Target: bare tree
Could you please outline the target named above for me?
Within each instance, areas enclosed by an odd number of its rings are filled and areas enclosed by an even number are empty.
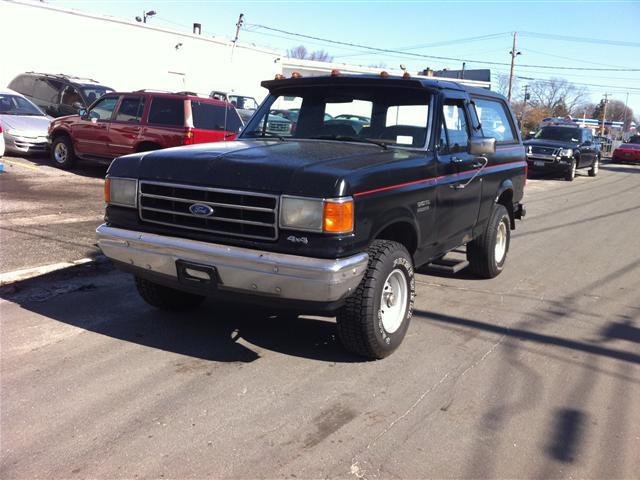
[[[625,106],[624,102],[617,100],[610,100],[607,106],[607,121],[619,121],[621,122],[626,120],[625,129],[629,127],[630,123],[634,120],[634,113],[632,109]],[[592,113],[592,117],[600,120],[602,117],[602,111],[603,105],[601,101],[599,104],[593,106]],[[626,117],[625,114],[625,108],[626,110]]]
[[[571,83],[564,79],[553,78],[548,80],[540,80],[534,81],[529,84],[529,90],[531,93],[531,105],[535,107],[541,107],[547,110],[551,116],[577,115],[581,114],[588,97],[588,90],[584,87],[579,87]]]
[[[304,45],[301,45],[288,49],[286,53],[289,58],[304,59],[325,62],[329,62],[333,61],[333,57],[327,52],[323,50],[319,50],[311,52],[310,53]]]
[[[509,79],[509,75],[503,74],[497,74],[497,81],[495,87],[495,91],[506,97],[508,94]],[[520,96],[519,93],[519,81],[517,77],[513,80],[512,91],[512,98],[516,98]]]

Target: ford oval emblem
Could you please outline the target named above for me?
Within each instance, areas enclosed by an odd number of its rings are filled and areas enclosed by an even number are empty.
[[[193,215],[200,216],[210,216],[214,214],[214,209],[208,205],[199,203],[195,203],[190,206],[189,210]]]

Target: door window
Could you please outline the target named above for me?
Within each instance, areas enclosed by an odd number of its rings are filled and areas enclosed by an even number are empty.
[[[111,119],[113,112],[117,103],[118,97],[107,97],[102,99],[92,108],[90,112],[90,116],[92,119],[95,118],[103,121]]]
[[[73,103],[78,103],[83,104],[82,99],[79,93],[73,86],[68,86],[63,89],[62,94],[60,100],[60,104],[67,106],[71,108],[75,108]]]
[[[136,96],[137,97],[124,97],[115,118],[116,121],[131,123],[140,123],[144,106],[144,98]]]
[[[444,128],[446,129],[447,143],[448,147],[446,152],[451,153],[466,151],[468,144],[469,134],[468,123],[463,105],[453,104],[445,104],[443,108]]]
[[[179,98],[173,98],[153,97],[149,111],[148,120],[149,124],[178,127],[185,127],[184,100]]]
[[[38,99],[44,101],[48,103],[57,103],[62,86],[61,82],[45,78],[40,78],[35,82],[35,86],[33,96]]]
[[[479,119],[481,123],[483,133],[485,136],[495,138],[497,143],[511,143],[515,142],[516,135],[508,116],[505,105],[500,101],[484,99],[475,99],[474,101]]]

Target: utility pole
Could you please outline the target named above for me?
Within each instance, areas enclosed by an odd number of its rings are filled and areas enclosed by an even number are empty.
[[[243,26],[244,20],[244,14],[240,13],[238,20],[236,24],[236,31],[234,39],[232,43],[231,57],[231,61],[233,58],[234,51],[237,43],[241,27]]]
[[[604,136],[605,125],[606,117],[606,113],[608,101],[608,96],[611,94],[605,93],[604,96],[603,107],[602,122],[600,130],[600,136]]]
[[[529,86],[528,84],[524,86],[524,96],[521,114],[521,127],[523,138],[525,134],[524,121],[525,113],[527,102],[530,99],[528,91]]]
[[[508,93],[508,101],[511,102],[512,96],[512,90],[514,79],[515,56],[522,54],[516,50],[516,42],[517,32],[513,32],[513,44],[511,52],[510,50],[511,58],[511,63],[509,80]]]

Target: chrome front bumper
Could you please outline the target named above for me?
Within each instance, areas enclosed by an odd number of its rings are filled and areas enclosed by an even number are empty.
[[[368,262],[368,254],[364,253],[341,259],[319,259],[236,247],[115,228],[103,224],[97,228],[98,244],[107,257],[139,269],[175,278],[179,289],[177,264],[178,260],[215,268],[220,279],[216,289],[286,299],[319,302],[332,302],[340,300],[355,290],[365,273]]]

